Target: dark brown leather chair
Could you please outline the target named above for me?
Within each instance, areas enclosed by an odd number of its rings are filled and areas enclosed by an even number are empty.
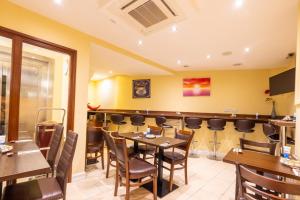
[[[93,127],[87,127],[87,132],[86,151],[86,165],[98,163],[97,162],[97,160],[100,156],[101,158],[102,169],[104,169],[104,138],[102,133],[101,128]]]
[[[55,130],[52,136],[50,143],[50,148],[47,155],[46,159],[51,167],[52,171],[52,176],[54,176],[55,168],[56,168],[55,163],[56,165],[56,160],[60,145],[61,145],[61,141],[63,133],[64,127],[61,125],[55,125]]]
[[[111,116],[111,120],[113,124],[117,125],[117,131],[118,133],[121,125],[125,125],[126,123],[126,121],[124,121],[124,116],[120,114],[112,114]]]
[[[149,159],[145,156],[150,155],[152,156],[148,158],[153,158],[154,155],[157,149],[156,147],[149,145],[142,144],[138,146],[139,153],[143,155],[143,160],[147,159]],[[162,135],[163,128],[161,127],[152,126],[148,126],[148,127],[150,130],[150,134],[157,135]]]
[[[208,129],[214,131],[214,140],[210,143],[213,143],[213,155],[207,157],[210,159],[216,160],[220,160],[217,156],[217,145],[220,144],[217,140],[217,131],[223,131],[225,126],[226,126],[226,120],[224,119],[216,118],[212,118],[214,119],[210,119],[207,121],[208,125]]]
[[[122,182],[122,177],[126,178],[125,179],[126,193],[125,200],[129,200],[130,187],[135,187],[143,185],[150,182],[153,182],[153,192],[154,200],[158,199],[157,198],[157,168],[153,165],[139,158],[135,158],[129,159],[127,149],[126,140],[122,138],[114,138],[114,143],[116,152],[117,162],[117,166],[115,182],[115,189],[114,196],[117,196],[118,187],[119,185],[119,180],[121,185],[125,185]],[[130,180],[132,179],[136,179],[140,180],[136,183],[131,183]],[[145,181],[144,178],[148,178]]]
[[[284,200],[288,200],[282,196],[280,197],[276,195],[279,194],[300,195],[300,184],[285,182],[287,181],[281,181],[268,178],[264,176],[258,174],[254,172],[250,169],[246,167],[241,165],[237,165],[237,170],[238,180],[240,199],[252,200],[257,199],[257,195],[261,197],[261,199]],[[266,189],[266,191],[264,190],[257,189],[255,185]]]
[[[276,145],[276,143],[265,143],[253,141],[248,140],[241,138],[240,139],[240,148],[244,150],[256,151],[257,152],[273,155],[275,155]]]
[[[275,143],[279,143],[280,141],[280,128],[273,125],[269,123],[264,123],[263,126],[263,132],[267,138],[268,138],[270,142]],[[287,137],[287,142],[288,144],[295,145],[295,140],[293,138],[289,137]]]
[[[175,129],[175,138],[184,140],[187,142],[186,143],[173,149],[172,151],[165,151],[162,160],[167,163],[170,164],[170,168],[164,166],[162,167],[170,171],[170,181],[169,179],[170,184],[169,187],[170,191],[172,191],[174,170],[175,171],[176,170],[184,169],[185,175],[185,184],[188,184],[187,167],[188,169],[188,154],[190,146],[192,140],[194,135],[194,130],[190,131],[180,130]],[[156,164],[156,159],[158,156],[158,154],[156,154],[154,160]],[[180,167],[175,168],[178,164],[179,166]]]
[[[116,156],[114,143],[113,138],[115,137],[119,137],[118,133],[116,132],[110,132],[102,128],[101,129],[101,130],[105,139],[105,140],[107,147],[107,165],[106,178],[110,177],[109,176],[109,172],[110,166],[116,167],[116,165],[112,162],[116,162]],[[138,154],[135,153],[133,148],[128,148],[128,155],[130,158],[134,157],[138,157]]]
[[[5,188],[4,193],[3,200],[33,200],[37,199],[42,200],[66,199],[67,178],[68,178],[69,171],[71,167],[76,147],[78,136],[78,134],[71,131],[70,130],[67,134],[66,140],[64,145],[62,153],[59,160],[56,172],[56,177],[46,178],[10,185]]]
[[[145,124],[144,121],[145,123],[145,116],[141,115],[132,115],[131,117],[130,115],[131,125],[136,126],[136,130],[137,132],[139,131],[139,127],[142,126],[146,125]]]

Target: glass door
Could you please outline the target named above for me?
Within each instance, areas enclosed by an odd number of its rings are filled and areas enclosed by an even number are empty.
[[[11,72],[12,50],[12,41],[11,39],[0,36],[0,91],[1,95],[0,102],[0,143],[4,142],[7,134],[8,132],[8,125],[9,105],[9,100],[10,82]]]

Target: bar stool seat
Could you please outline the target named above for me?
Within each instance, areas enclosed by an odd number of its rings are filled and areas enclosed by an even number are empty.
[[[163,129],[162,133],[164,137],[165,133],[165,129],[169,128],[173,128],[173,126],[168,124],[166,124],[167,119],[165,118],[167,117],[161,116],[157,116],[156,115],[155,120],[157,126],[163,128]]]
[[[241,132],[243,134],[242,137],[244,140],[246,136],[246,133],[252,133],[254,132],[255,122],[251,120],[247,119],[238,119],[237,121],[236,119],[234,126],[235,124],[235,129],[237,132]]]
[[[131,123],[133,126],[136,126],[136,130],[137,132],[139,131],[139,127],[142,126],[146,125],[145,124],[144,121],[145,123],[145,116],[141,115],[133,115],[130,117]]]
[[[184,126],[194,131],[201,128],[202,120],[201,118],[197,117],[186,117],[185,119],[184,117],[184,121],[186,125]],[[192,143],[192,152],[190,152],[189,156],[192,157],[200,157],[194,152],[195,150],[195,143],[199,142],[193,138]]]
[[[113,124],[117,125],[117,132],[119,132],[120,126],[123,125],[127,124],[124,120],[124,116],[120,114],[112,114],[111,116],[111,120]]]
[[[209,119],[208,122],[208,129],[214,131],[214,140],[211,142],[209,143],[213,143],[213,155],[209,155],[208,158],[210,159],[217,160],[221,160],[221,158],[218,158],[217,155],[217,145],[220,144],[217,140],[217,131],[222,131],[226,128],[224,128],[226,125],[226,121],[225,119],[215,118],[213,119]]]

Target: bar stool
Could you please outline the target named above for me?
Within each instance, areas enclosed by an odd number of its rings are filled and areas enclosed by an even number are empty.
[[[97,125],[102,124],[102,126],[104,122],[105,123],[107,127],[107,123],[108,123],[112,122],[109,120],[105,120],[105,114],[103,113],[96,113],[95,116],[95,124]]]
[[[226,124],[226,120],[218,118],[213,118],[215,119],[209,119],[207,123],[208,123],[207,129],[214,131],[214,140],[209,143],[213,143],[213,155],[209,155],[208,158],[214,160],[219,160],[221,159],[217,158],[217,145],[221,143],[218,143],[217,140],[217,131],[223,131]]]
[[[130,117],[131,123],[133,126],[136,126],[136,130],[137,132],[139,131],[139,127],[142,126],[146,125],[145,124],[144,121],[145,123],[145,116],[141,115],[133,115]]]
[[[247,119],[239,119],[237,120],[236,120],[234,124],[235,126],[235,130],[242,133],[242,138],[245,139],[246,135],[246,133],[250,133],[254,132],[253,128],[255,127],[255,122],[251,120]]]
[[[161,116],[157,116],[156,115],[155,120],[157,126],[162,128],[163,129],[162,134],[164,137],[165,135],[165,128],[173,128],[173,126],[171,125],[166,124],[167,119],[165,118],[167,117]]]
[[[190,129],[195,132],[195,129],[199,129],[201,128],[202,120],[201,118],[195,117],[188,117],[184,118],[184,121],[186,125],[184,126]],[[193,138],[195,137],[193,137],[192,146],[192,152],[190,153],[190,157],[199,157],[194,153],[195,149],[195,143],[199,142]]]
[[[117,125],[117,131],[118,133],[121,125],[125,125],[126,123],[124,120],[124,116],[120,114],[112,114],[111,116],[111,120],[113,124]]]

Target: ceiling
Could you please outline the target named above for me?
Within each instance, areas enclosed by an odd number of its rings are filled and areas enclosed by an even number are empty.
[[[238,69],[271,68],[277,67],[287,62],[286,57],[288,53],[296,51],[297,15],[297,8],[298,0],[175,0],[184,15],[183,19],[176,23],[176,32],[172,32],[173,24],[146,35],[129,26],[122,18],[110,12],[110,7],[120,0],[62,0],[61,5],[55,4],[53,0],[10,0],[15,3],[86,33],[105,40],[134,53],[167,67],[172,70],[177,71],[217,69]],[[104,62],[106,70],[112,66],[118,66],[118,69],[125,73],[129,68],[120,67],[125,63],[114,59],[100,61],[94,65],[102,69]],[[99,60],[102,53],[110,57],[115,56],[116,53],[101,47],[92,47],[92,51]],[[135,69],[142,67],[155,73],[161,73],[161,69],[150,67],[140,61],[130,61],[135,63]],[[226,56],[222,55],[223,52],[232,52]],[[138,40],[142,40],[142,45],[138,45]],[[188,64],[188,68],[182,67]],[[125,55],[117,55],[122,57]]]

